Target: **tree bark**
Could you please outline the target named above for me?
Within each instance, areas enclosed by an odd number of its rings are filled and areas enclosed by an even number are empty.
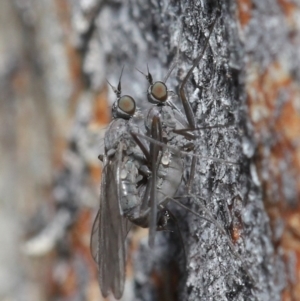
[[[278,77],[282,70],[277,70],[278,63],[273,56],[278,54],[289,63],[293,57],[296,67],[299,60],[291,44],[288,50],[295,55],[288,57],[282,46],[288,43],[288,17],[296,10],[296,6],[282,1],[278,3],[241,1],[213,1],[159,2],[129,1],[124,4],[120,2],[99,4],[99,13],[93,15],[87,35],[81,35],[85,51],[85,61],[89,62],[96,56],[95,45],[99,45],[106,56],[107,70],[110,81],[117,82],[121,67],[125,64],[125,71],[122,79],[123,91],[135,96],[141,109],[145,106],[143,77],[134,71],[134,67],[144,70],[147,63],[155,79],[161,79],[173,61],[178,47],[180,51],[179,69],[171,74],[167,85],[177,92],[179,84],[203,46],[208,30],[214,19],[218,19],[206,53],[185,89],[199,125],[233,124],[231,127],[201,132],[196,154],[238,161],[238,165],[222,164],[209,160],[198,160],[192,193],[205,199],[205,206],[224,228],[230,237],[241,260],[229,250],[227,238],[212,225],[180,211],[184,222],[179,223],[186,251],[186,268],[181,274],[177,298],[183,300],[215,299],[220,300],[279,300],[289,280],[287,275],[282,271],[283,261],[280,248],[276,250],[263,200],[269,193],[269,189],[263,189],[267,183],[271,184],[270,178],[263,175],[272,161],[265,152],[270,153],[270,145],[260,139],[261,133],[269,131],[257,125],[256,118],[261,119],[263,115],[255,102],[260,98],[256,95],[262,74],[272,74],[275,67]],[[156,259],[149,259],[152,252],[145,247],[141,248],[136,266],[139,277],[135,279],[139,299],[150,300],[158,298],[152,282],[146,279],[163,279],[162,265],[175,260],[174,249],[179,248],[180,240],[170,237],[165,250],[161,247]],[[295,205],[299,200],[299,180],[288,178],[280,182],[280,189]],[[85,64],[85,69],[93,88],[101,84],[102,71],[97,68],[97,64]],[[276,80],[264,79],[262,89],[267,98],[274,97],[269,89],[276,86]],[[299,160],[295,159],[297,168],[285,167],[284,172],[288,169],[299,176]],[[290,67],[287,72],[297,80],[298,69]],[[299,117],[294,114],[293,128],[299,125]],[[299,131],[292,136],[294,146],[299,136]],[[197,213],[197,207],[190,201],[190,205]],[[273,111],[266,107],[270,116],[274,115]],[[281,157],[282,163],[287,161],[287,157]],[[289,76],[285,75],[283,80],[289,81]],[[276,98],[281,93],[277,87]],[[300,149],[296,146],[290,153]],[[183,27],[180,34],[180,23]],[[265,134],[270,139],[271,134]]]
[[[17,202],[16,210],[1,204],[6,220],[13,221],[11,229],[22,228],[22,217],[31,215],[40,208],[36,218],[27,223],[27,234],[37,234],[23,246],[27,254],[41,256],[52,251],[24,283],[14,272],[14,262],[20,262],[22,273],[28,270],[18,253],[2,250],[0,256],[6,263],[4,270],[12,285],[1,281],[0,294],[6,296],[26,295],[22,291],[31,291],[30,299],[99,300],[95,266],[90,257],[88,238],[93,216],[98,206],[98,189],[101,173],[97,157],[103,150],[103,129],[109,120],[105,107],[116,99],[113,92],[106,87],[105,78],[115,85],[118,81],[123,64],[122,92],[134,97],[141,112],[150,108],[146,98],[147,81],[135,68],[147,72],[147,63],[154,80],[162,80],[179,53],[178,63],[167,82],[168,88],[178,95],[179,85],[202,49],[212,24],[216,23],[205,54],[185,87],[185,93],[193,109],[198,127],[223,126],[213,129],[199,130],[195,153],[199,156],[191,191],[195,197],[179,200],[196,213],[208,217],[203,206],[225,230],[226,235],[214,225],[174,204],[168,205],[175,217],[174,232],[157,232],[155,249],[148,249],[146,231],[135,229],[129,233],[127,279],[123,300],[300,300],[299,280],[300,172],[299,42],[298,7],[293,1],[219,0],[201,1],[142,1],[59,0],[38,2],[16,1],[2,3],[2,13],[13,26],[13,34],[0,30],[5,49],[0,50],[3,63],[0,67],[1,100],[2,178],[3,188],[0,197],[7,204]],[[186,156],[185,179],[189,177],[191,157]],[[221,158],[238,164],[222,163],[205,157]],[[177,196],[186,194],[184,182]],[[7,250],[17,249],[17,243],[11,242]],[[40,280],[35,284],[32,274]]]

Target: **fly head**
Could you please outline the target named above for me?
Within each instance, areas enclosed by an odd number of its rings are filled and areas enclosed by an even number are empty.
[[[134,115],[136,108],[136,103],[133,97],[126,95],[121,96],[122,92],[121,91],[121,79],[124,68],[124,66],[123,66],[119,80],[118,86],[116,87],[113,86],[107,81],[109,85],[110,85],[117,97],[117,99],[113,105],[112,108],[112,114],[113,118],[120,118],[128,120],[129,119]]]

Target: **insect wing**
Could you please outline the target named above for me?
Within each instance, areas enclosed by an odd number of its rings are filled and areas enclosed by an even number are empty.
[[[151,143],[150,148],[150,154],[152,157],[151,168],[152,176],[151,183],[152,189],[151,187],[150,204],[150,215],[149,244],[150,248],[154,246],[155,235],[157,224],[157,168],[157,164],[159,156],[160,146]],[[151,135],[155,140],[162,141],[162,135],[161,122],[158,114],[153,117],[151,128]]]
[[[129,229],[127,219],[120,214],[118,195],[118,190],[116,178],[118,166],[118,163],[116,159],[109,160],[104,156],[104,167],[102,176],[100,198],[100,208],[93,226],[91,241],[91,253],[98,265],[98,279],[103,297],[107,297],[111,290],[117,299],[121,298],[124,289],[125,273],[125,239]]]

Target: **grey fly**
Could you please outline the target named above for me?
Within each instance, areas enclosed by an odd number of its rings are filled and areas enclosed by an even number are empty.
[[[204,46],[202,51],[196,59],[180,85],[179,93],[181,102],[184,109],[184,116],[181,112],[172,102],[168,100],[168,90],[166,84],[167,79],[175,65],[173,65],[164,80],[154,82],[151,74],[148,69],[147,75],[138,70],[140,72],[145,75],[149,83],[147,94],[148,101],[154,105],[147,113],[145,119],[145,125],[147,133],[145,138],[149,139],[149,137],[153,139],[149,147],[154,150],[152,152],[151,163],[152,185],[150,203],[151,212],[150,222],[149,245],[154,245],[156,219],[158,205],[165,206],[170,199],[174,197],[182,181],[182,177],[184,172],[184,159],[181,153],[170,148],[162,147],[163,143],[169,146],[175,147],[179,150],[183,150],[194,151],[194,145],[192,141],[197,138],[193,133],[196,129],[196,124],[194,115],[190,104],[185,95],[184,88],[194,69],[198,65],[206,50],[217,19],[216,18],[212,25]],[[193,178],[197,157],[193,155],[190,174],[190,179]],[[190,183],[187,186],[189,192]],[[134,139],[137,135],[133,133]]]
[[[134,99],[127,95],[121,96],[121,75],[118,87],[113,89],[118,98],[112,109],[113,120],[110,124],[106,132],[104,140],[105,144],[105,155],[99,156],[103,163],[103,167],[101,184],[100,189],[100,207],[93,225],[91,240],[91,249],[92,255],[98,266],[98,278],[102,294],[104,297],[108,296],[110,289],[117,299],[123,295],[125,275],[125,247],[124,242],[130,227],[130,223],[125,213],[130,211],[130,209],[136,207],[138,202],[137,196],[136,183],[131,181],[132,179],[136,180],[137,176],[137,169],[136,165],[143,160],[143,154],[139,159],[139,154],[134,151],[135,143],[131,143],[132,139],[128,136],[128,129],[130,126],[130,118],[134,115],[136,107]],[[130,152],[137,154],[135,160],[130,160]],[[122,185],[125,186],[129,195],[122,194]],[[129,200],[128,202],[121,202],[122,196]],[[124,151],[127,155],[128,161],[123,156]],[[126,173],[130,174],[129,178]]]
[[[217,19],[217,17],[213,23],[203,48],[181,83],[179,90],[179,95],[184,111],[184,115],[168,98],[168,90],[166,85],[166,81],[172,70],[175,66],[172,67],[163,81],[158,81],[154,82],[148,67],[148,74],[144,74],[149,83],[147,94],[148,101],[155,105],[146,113],[145,124],[147,135],[132,133],[134,138],[144,139],[150,143],[150,148],[155,149],[152,153],[151,162],[152,183],[150,203],[151,213],[150,211],[149,246],[154,245],[156,219],[159,206],[165,207],[170,200],[190,212],[214,224],[219,230],[223,234],[227,237],[228,243],[232,252],[237,259],[242,262],[240,255],[237,253],[232,242],[224,229],[215,219],[200,201],[201,197],[190,192],[190,186],[194,175],[197,158],[208,159],[229,164],[236,164],[238,163],[215,158],[206,158],[195,154],[193,141],[198,137],[193,133],[198,130],[216,128],[225,126],[196,127],[195,118],[190,104],[185,94],[184,89],[194,69],[199,63],[203,56],[206,50]],[[187,193],[183,196],[175,197],[178,189],[182,181],[184,170],[184,155],[190,155],[192,159],[190,175],[187,185]],[[209,218],[206,218],[185,206],[176,200],[182,198],[191,198]],[[251,276],[245,268],[244,270],[248,277],[254,282]]]
[[[136,106],[133,98],[127,95],[121,96],[121,76],[119,82],[117,89],[113,87],[114,91],[117,96],[117,100],[112,107],[113,120],[110,124],[106,132],[104,140],[105,146],[105,154],[98,157],[103,163],[103,168],[100,192],[100,207],[93,225],[91,240],[91,253],[98,266],[98,278],[102,294],[105,298],[111,291],[117,299],[121,298],[124,289],[125,273],[125,239],[132,223],[142,227],[149,227],[149,216],[150,210],[148,202],[152,190],[152,176],[148,167],[150,158],[155,150],[156,147],[149,148],[141,142],[138,145],[129,133],[133,132],[138,134],[139,130],[132,117],[134,116]],[[160,230],[164,230],[170,216],[167,210],[160,208],[156,219],[155,229]]]

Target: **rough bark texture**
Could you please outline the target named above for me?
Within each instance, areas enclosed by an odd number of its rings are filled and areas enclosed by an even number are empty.
[[[197,155],[239,162],[234,165],[198,158],[192,190],[195,198],[182,200],[185,205],[205,216],[199,202],[206,207],[228,234],[223,234],[215,226],[173,204],[169,207],[177,218],[179,231],[157,234],[155,250],[150,250],[147,245],[147,232],[134,230],[129,234],[127,280],[123,300],[300,300],[299,280],[300,174],[299,138],[300,134],[299,75],[299,8],[291,1],[232,1],[170,1],[142,0],[120,1],[80,0],[6,1],[0,3],[1,24],[0,28],[1,142],[1,229],[11,229],[2,233],[1,238],[7,247],[0,250],[0,297],[22,300],[100,300],[95,268],[89,254],[89,234],[93,216],[98,206],[98,188],[101,173],[97,155],[102,152],[103,127],[108,122],[105,79],[116,85],[123,65],[122,91],[136,98],[141,111],[148,107],[145,95],[148,83],[135,67],[145,72],[147,63],[155,80],[162,80],[174,59],[179,46],[180,54],[178,65],[167,81],[168,88],[177,93],[179,84],[201,50],[212,23],[218,18],[204,57],[190,79],[185,90],[194,111],[198,126],[227,125],[223,127],[199,131],[199,138],[196,143]],[[33,266],[16,251],[24,223],[27,236],[34,236],[22,247],[27,254],[38,256],[49,254]],[[35,218],[25,223],[24,218],[38,212]],[[109,104],[115,100],[113,93],[109,90]],[[186,157],[186,178],[191,159]],[[229,239],[234,243],[234,253],[229,246]],[[178,195],[184,194],[184,183]],[[21,275],[27,276],[24,282]]]
[[[161,79],[174,59],[177,46],[180,50],[179,70],[171,75],[169,82],[170,89],[176,91],[180,82],[199,53],[214,19],[218,19],[205,56],[187,86],[186,91],[196,116],[198,126],[204,125],[233,124],[227,128],[203,131],[197,143],[197,154],[237,161],[238,165],[223,164],[199,159],[196,168],[196,174],[192,191],[200,202],[199,196],[205,199],[205,206],[222,225],[234,241],[236,251],[240,256],[240,262],[228,247],[228,238],[214,226],[191,215],[183,214],[186,225],[179,223],[186,253],[187,268],[178,281],[180,289],[176,292],[178,300],[244,300],[259,300],[280,299],[280,291],[285,283],[276,283],[275,275],[280,263],[274,255],[267,215],[264,210],[262,200],[262,193],[254,165],[251,161],[255,148],[249,132],[246,111],[246,100],[243,84],[244,75],[243,48],[239,40],[235,18],[235,3],[225,1],[220,8],[221,14],[218,18],[218,1],[201,2],[189,1],[184,3],[132,1],[125,4],[103,5],[95,20],[95,27],[89,43],[86,61],[96,55],[92,46],[99,37],[101,47],[109,57],[108,71],[116,83],[122,64],[127,65],[123,77],[123,92],[135,95],[141,107],[143,100],[144,78],[133,70],[134,66],[144,70],[146,61],[155,79]],[[165,246],[166,250],[160,245],[155,256],[146,247],[140,250],[136,267],[139,277],[135,279],[137,284],[137,295],[144,300],[164,299],[162,292],[157,292],[155,283],[147,279],[156,278],[163,282],[162,266],[175,261],[174,244],[181,245],[178,236]],[[92,74],[91,83],[96,87],[97,81],[101,76],[96,63],[86,66],[86,72]],[[178,45],[181,21],[183,27],[180,45]],[[190,201],[189,205],[197,212],[202,211]],[[175,287],[170,285],[171,291]]]
[[[299,6],[293,1],[238,1],[238,19],[240,23],[240,36],[243,41],[246,56],[245,75],[248,111],[253,125],[254,137],[256,149],[256,163],[262,185],[265,207],[271,219],[272,239],[276,256],[285,262],[285,269],[279,268],[276,283],[280,280],[285,287],[281,294],[282,300],[299,300],[300,296],[299,254],[299,235],[300,217],[299,212],[300,190],[300,178],[299,135],[300,131],[299,96],[299,22]]]

